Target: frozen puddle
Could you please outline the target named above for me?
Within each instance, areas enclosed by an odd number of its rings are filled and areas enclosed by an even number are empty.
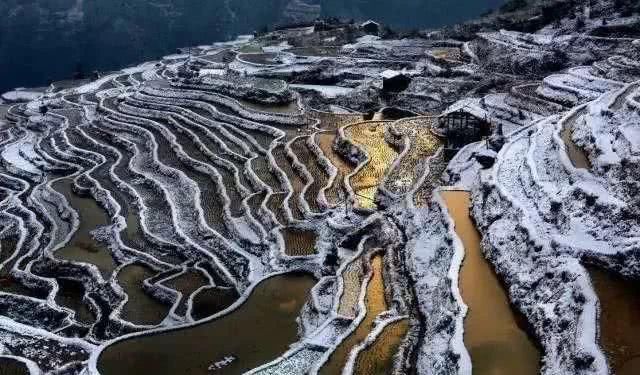
[[[484,257],[480,248],[480,237],[469,215],[470,193],[457,191],[441,192],[449,212],[455,223],[455,230],[465,248],[465,258],[461,269],[459,282],[463,300],[470,307],[464,323],[464,342],[471,356],[474,375],[523,374],[539,374],[540,355],[537,348],[525,332],[518,325],[519,318],[512,309],[505,291],[489,263]]]
[[[270,361],[286,351],[290,345],[298,340],[298,327],[296,319],[311,289],[316,282],[314,278],[306,274],[287,274],[269,278],[257,285],[247,300],[235,310],[219,318],[181,329],[169,330],[131,337],[111,344],[100,353],[97,366],[102,375],[137,374],[206,374],[211,373],[240,374]]]
[[[593,267],[588,267],[599,300],[601,312],[599,317],[600,333],[600,343],[608,358],[610,368],[616,375],[635,375],[640,373],[640,322],[637,318],[640,308],[640,293],[636,282],[628,281],[612,274]]]

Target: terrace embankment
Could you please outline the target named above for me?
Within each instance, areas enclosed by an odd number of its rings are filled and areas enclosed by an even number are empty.
[[[18,244],[19,238],[15,235],[5,237],[0,240],[0,263],[4,263],[0,271],[0,292],[18,294],[31,297],[40,298],[46,298],[46,294],[33,288],[29,288],[17,281],[10,273],[18,261],[20,257],[16,252],[18,251]]]
[[[344,187],[345,177],[353,171],[353,167],[348,163],[333,150],[333,145],[337,135],[335,130],[322,132],[317,133],[316,137],[318,145],[327,159],[328,159],[337,170],[337,174],[331,187],[325,192],[327,200],[331,204],[337,204],[339,201],[340,195],[344,193],[345,185]]]
[[[600,344],[607,355],[610,369],[617,375],[630,375],[640,373],[640,321],[636,318],[640,308],[640,293],[637,282],[626,280],[616,275],[591,266],[588,269],[600,303],[599,323],[600,327]]]
[[[132,337],[117,342],[105,348],[98,358],[98,369],[102,375],[117,374],[206,374],[216,367],[216,362],[228,362],[222,371],[226,374],[240,374],[276,358],[298,339],[298,329],[296,318],[316,280],[306,274],[287,274],[269,278],[258,284],[246,301],[228,314],[201,324],[181,329],[152,333],[148,335]]]
[[[464,325],[465,331],[464,338],[465,344],[471,356],[474,374],[539,374],[540,355],[535,345],[519,325],[520,317],[512,308],[504,288],[488,261],[484,257],[480,248],[480,236],[469,215],[470,193],[461,191],[440,192],[455,223],[455,230],[465,249],[465,257],[460,274],[460,287],[463,299],[469,309]]]
[[[371,331],[374,321],[379,314],[387,310],[387,303],[385,298],[383,274],[383,259],[382,255],[376,255],[373,259],[371,265],[371,277],[367,285],[365,298],[366,314],[364,318],[353,332],[348,337],[344,339],[332,354],[318,373],[322,375],[339,374],[344,367],[351,352],[355,346],[365,340]],[[385,358],[376,358],[376,361],[384,362]],[[392,355],[394,353],[387,353]]]

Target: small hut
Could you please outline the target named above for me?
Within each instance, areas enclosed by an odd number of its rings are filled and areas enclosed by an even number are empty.
[[[442,116],[439,120],[438,127],[439,131],[443,133],[447,140],[445,151],[448,158],[452,158],[461,149],[465,146],[471,143],[477,142],[491,135],[491,124],[487,118],[481,118],[462,108],[460,110],[448,113]]]
[[[381,27],[380,24],[372,20],[368,20],[360,25],[360,29],[369,35],[374,35],[378,36],[380,32]]]

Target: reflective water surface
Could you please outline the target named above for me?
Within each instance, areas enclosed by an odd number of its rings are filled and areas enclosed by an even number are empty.
[[[591,165],[589,160],[584,151],[574,143],[572,138],[573,134],[572,124],[576,121],[574,116],[574,121],[568,121],[561,133],[562,138],[566,146],[567,152],[570,159],[573,164],[576,168],[583,169],[590,169]]]
[[[607,356],[610,367],[616,375],[633,375],[640,374],[640,321],[638,317],[640,310],[640,289],[637,282],[625,280],[608,272],[592,267],[588,267],[600,304],[601,312],[599,319],[600,329],[600,342]]]
[[[527,334],[518,324],[519,316],[511,307],[505,290],[490,264],[484,257],[480,248],[480,236],[469,215],[470,193],[457,192],[442,192],[441,194],[456,225],[455,231],[462,241],[465,248],[465,257],[460,274],[460,287],[463,299],[470,309],[464,323],[464,342],[471,356],[474,375],[483,375],[538,374],[540,370],[540,353]]]
[[[240,374],[274,359],[288,349],[289,345],[297,341],[298,333],[296,318],[306,300],[310,290],[316,282],[314,278],[305,274],[288,274],[269,278],[258,285],[245,303],[229,314],[214,320],[193,327],[132,338],[118,342],[106,348],[101,354],[98,360],[98,368],[102,375],[139,374],[208,374],[212,373],[231,374]]]
[[[143,281],[154,276],[154,272],[147,267],[137,264],[133,264],[125,267],[119,272],[117,278],[118,282],[128,296],[128,299],[122,311],[123,318],[128,321],[136,324],[147,325],[155,325],[161,323],[169,311],[169,306],[163,304],[150,296],[143,290]]]
[[[99,206],[93,198],[81,197],[72,191],[73,180],[69,178],[55,182],[52,186],[56,191],[64,195],[73,209],[78,213],[80,222],[79,227],[68,244],[63,248],[57,251],[55,255],[60,258],[73,261],[83,262],[95,265],[100,271],[105,279],[108,279],[115,268],[115,263],[109,251],[102,245],[96,242],[91,236],[90,232],[99,227],[110,224],[110,220],[105,210]]]

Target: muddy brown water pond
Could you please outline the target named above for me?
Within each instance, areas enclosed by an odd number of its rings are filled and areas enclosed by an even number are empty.
[[[21,362],[11,358],[0,358],[0,375],[29,375],[30,372],[25,364]]]
[[[104,278],[108,279],[115,268],[115,262],[107,248],[93,239],[90,232],[99,227],[105,226],[110,224],[110,219],[105,210],[98,205],[92,198],[79,196],[72,191],[73,179],[67,178],[58,181],[52,184],[53,189],[65,196],[71,206],[79,215],[80,224],[78,228],[67,245],[56,252],[56,256],[66,260],[86,263],[95,265],[100,271]]]
[[[163,283],[166,286],[180,292],[182,296],[177,308],[176,313],[182,316],[186,314],[187,310],[187,302],[190,297],[195,291],[201,287],[209,285],[209,281],[199,270],[188,270],[187,272]]]
[[[215,372],[230,374],[240,374],[270,361],[286,351],[290,345],[298,340],[298,328],[296,319],[316,280],[308,274],[292,273],[271,277],[258,284],[246,302],[230,313],[214,320],[191,327],[131,338],[117,342],[106,348],[99,356],[97,365],[101,375],[152,374],[156,375],[169,374],[208,374],[213,372],[208,369],[217,362],[233,358],[228,365]]]
[[[588,158],[583,150],[575,144],[572,138],[573,132],[572,124],[575,123],[576,119],[578,115],[574,115],[572,119],[566,123],[561,133],[562,138],[566,146],[567,152],[570,159],[572,163],[576,168],[581,169],[590,169],[591,164]]]
[[[285,253],[290,256],[309,256],[316,253],[315,247],[317,236],[314,231],[304,230],[288,227],[281,230],[281,233],[284,239],[285,245]]]
[[[460,191],[448,191],[440,193],[456,226],[455,231],[463,243],[465,250],[465,256],[460,273],[460,287],[463,300],[468,305],[469,310],[464,322],[464,341],[471,357],[474,374],[489,374],[494,375],[505,374],[538,374],[540,370],[540,353],[525,331],[518,324],[520,317],[512,308],[505,290],[490,264],[484,257],[480,248],[481,238],[470,217],[469,209],[470,203],[470,193]]]
[[[195,295],[193,299],[193,306],[191,314],[194,320],[199,320],[204,319],[222,311],[232,305],[239,297],[238,293],[234,288],[228,287],[212,287],[202,290]]]
[[[373,258],[371,266],[373,274],[367,286],[365,299],[366,309],[366,316],[353,333],[352,333],[344,340],[340,344],[320,370],[318,374],[325,375],[331,375],[340,374],[345,365],[354,346],[365,340],[371,331],[376,317],[387,309],[387,305],[384,291],[383,268],[383,259],[381,255],[378,255]],[[380,357],[369,357],[371,359],[381,363],[389,359],[384,356]],[[378,353],[384,354],[382,351]],[[396,353],[389,353],[392,355]]]
[[[640,322],[637,318],[640,308],[640,289],[637,282],[631,281],[589,265],[588,269],[599,300],[601,312],[599,317],[600,333],[600,342],[608,358],[609,366],[616,375],[633,375],[640,374]]]
[[[144,291],[143,286],[143,281],[156,275],[150,268],[137,264],[133,264],[123,268],[118,274],[117,279],[119,284],[128,296],[128,299],[122,310],[122,318],[134,324],[149,325],[155,325],[160,323],[166,316],[170,308],[153,298]]]

